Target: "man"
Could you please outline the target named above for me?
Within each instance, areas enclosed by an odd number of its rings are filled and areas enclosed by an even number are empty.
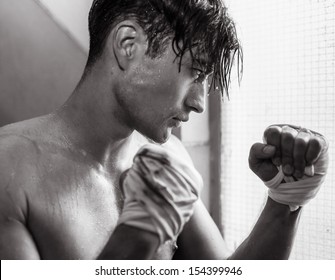
[[[188,259],[246,259],[288,258],[300,214],[300,208],[290,211],[288,199],[281,201],[273,190],[258,221],[250,235],[234,253],[229,252],[217,228],[202,203],[196,200],[201,183],[184,148],[175,137],[170,137],[172,128],[187,120],[190,112],[203,113],[205,96],[208,90],[207,79],[210,75],[215,89],[217,84],[222,91],[228,88],[232,59],[240,50],[233,24],[220,0],[196,1],[173,1],[95,0],[92,6],[89,20],[91,41],[88,61],[83,77],[68,101],[53,114],[2,127],[0,134],[0,258],[5,259],[167,259],[173,258]],[[316,166],[321,157],[325,158],[327,146],[323,137],[317,133],[291,126],[274,125],[265,130],[266,144],[257,143],[252,147],[249,158],[250,168],[270,187],[275,184],[273,179],[283,174],[303,183],[306,178],[305,166]],[[141,148],[150,141],[163,145],[152,144]],[[164,186],[165,182],[174,182]]]

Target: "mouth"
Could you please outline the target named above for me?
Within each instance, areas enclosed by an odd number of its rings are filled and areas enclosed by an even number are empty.
[[[183,122],[187,122],[189,119],[189,117],[185,115],[185,116],[176,117],[172,118],[173,126],[178,127],[180,127],[182,123]]]
[[[172,121],[172,126],[177,128],[181,126],[182,121],[181,120],[177,118],[173,118]]]

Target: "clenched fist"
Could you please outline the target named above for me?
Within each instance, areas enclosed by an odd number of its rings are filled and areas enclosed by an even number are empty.
[[[257,143],[252,146],[249,157],[249,165],[251,169],[258,177],[262,179],[269,188],[269,196],[278,202],[292,206],[294,208],[303,205],[316,195],[326,175],[328,164],[328,143],[324,136],[317,132],[291,125],[272,125],[265,130],[263,139],[265,143]]]
[[[128,225],[133,227],[151,232],[158,235],[160,240],[161,244],[168,240],[174,240],[181,232],[185,223],[189,220],[193,213],[194,204],[197,200],[203,183],[202,178],[195,168],[178,155],[158,145],[152,144],[146,144],[139,150],[134,159],[133,165],[127,172],[123,179],[122,185],[125,198],[125,203],[118,223]]]

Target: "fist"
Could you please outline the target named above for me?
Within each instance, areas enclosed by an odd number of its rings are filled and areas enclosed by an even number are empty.
[[[167,240],[173,240],[179,235],[185,224],[193,214],[194,204],[198,198],[199,192],[202,186],[202,179],[200,175],[193,166],[183,160],[179,154],[175,154],[158,145],[148,144],[141,148],[135,157],[133,165],[121,179],[125,201],[124,207],[118,222],[120,224],[130,225],[139,229],[149,231],[158,235],[161,243],[163,243]]]
[[[323,158],[327,158],[326,162],[323,162],[323,168],[327,169],[328,159],[325,155],[328,149],[328,143],[324,136],[317,132],[296,126],[290,125],[272,125],[265,130],[263,138],[264,143],[255,143],[250,150],[249,161],[249,166],[254,173],[261,179],[264,181],[268,181],[275,177],[278,172],[278,167],[281,166],[285,176],[292,176],[295,180],[299,180],[305,175],[313,176],[313,167],[323,153]]]

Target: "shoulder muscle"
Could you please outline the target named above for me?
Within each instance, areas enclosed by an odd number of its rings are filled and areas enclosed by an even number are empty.
[[[21,175],[22,171],[22,160],[21,153],[25,151],[30,154],[29,145],[15,136],[8,136],[4,137],[3,134],[0,138],[0,223],[0,259],[38,259],[39,255],[36,246],[30,233],[26,226],[28,211],[27,199],[24,186]]]

